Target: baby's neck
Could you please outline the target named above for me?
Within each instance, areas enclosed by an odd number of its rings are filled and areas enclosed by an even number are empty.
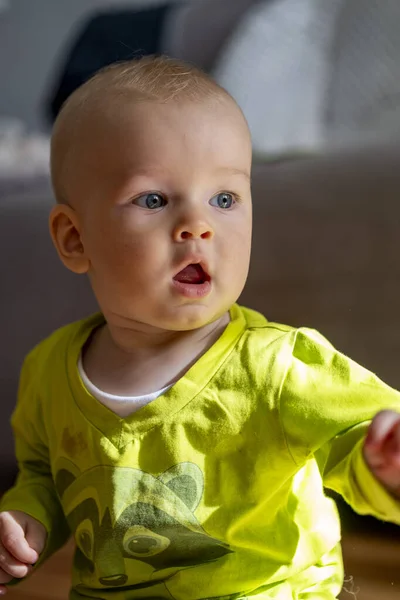
[[[118,331],[107,325],[95,331],[84,348],[82,357],[84,370],[93,384],[104,392],[124,396],[144,395],[172,384],[180,378],[200,356],[206,352],[220,336],[229,322],[229,314],[225,313],[222,317],[200,329],[184,332],[166,332],[152,336],[141,332],[131,335],[129,340],[126,332],[121,336]]]

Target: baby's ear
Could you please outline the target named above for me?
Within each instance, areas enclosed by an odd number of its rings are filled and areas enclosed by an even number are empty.
[[[87,273],[90,266],[89,260],[86,256],[82,241],[79,220],[77,213],[69,206],[65,204],[57,204],[52,209],[49,218],[49,226],[52,239],[61,260],[68,269],[78,274]]]

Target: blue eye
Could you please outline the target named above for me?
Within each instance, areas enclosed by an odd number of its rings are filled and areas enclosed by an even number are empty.
[[[225,193],[220,193],[215,196],[210,200],[210,204],[213,206],[217,206],[218,208],[225,209],[230,209],[235,203],[235,199],[233,195],[234,194],[223,192]]]
[[[141,207],[146,208],[151,210],[158,209],[164,207],[167,203],[165,199],[160,194],[156,193],[149,193],[151,194],[146,194],[137,198],[132,201]]]

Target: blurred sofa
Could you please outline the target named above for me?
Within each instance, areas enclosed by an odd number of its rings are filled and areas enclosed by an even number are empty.
[[[262,311],[270,320],[314,327],[320,330],[340,349],[376,372],[389,383],[400,388],[400,318],[398,309],[400,298],[400,148],[392,146],[304,159],[291,162],[256,164],[253,169],[254,239],[250,276],[240,301]],[[1,332],[2,338],[0,368],[1,396],[0,431],[0,489],[7,487],[16,472],[9,419],[15,404],[19,370],[24,356],[32,346],[60,325],[85,316],[97,309],[86,279],[69,273],[59,262],[47,233],[47,216],[53,201],[48,178],[19,180],[0,179],[0,232]]]

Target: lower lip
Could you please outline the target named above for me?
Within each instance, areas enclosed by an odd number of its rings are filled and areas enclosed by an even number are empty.
[[[195,284],[185,283],[173,280],[173,284],[176,291],[180,294],[188,298],[202,298],[207,296],[211,291],[211,281],[207,281],[203,283],[199,284]]]

